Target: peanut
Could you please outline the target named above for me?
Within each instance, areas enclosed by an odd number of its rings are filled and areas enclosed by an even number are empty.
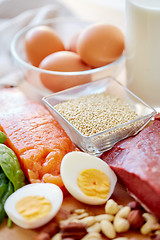
[[[101,224],[102,233],[107,237],[107,238],[112,239],[116,237],[116,232],[113,225],[110,221],[106,220],[102,220],[100,224]]]
[[[53,236],[51,240],[62,240],[62,236],[61,233],[57,233],[57,234]]]
[[[102,240],[101,234],[99,233],[93,232],[91,232],[89,233],[82,238],[81,240]]]
[[[100,222],[99,224],[98,222],[94,224],[87,228],[87,232],[98,232],[98,234],[101,230],[101,227]]]
[[[140,229],[141,234],[146,235],[152,232],[153,228],[155,230],[154,228],[155,224],[159,223],[158,222],[158,219],[156,217],[149,213],[145,213],[142,215],[146,222]]]
[[[129,230],[130,226],[129,222],[128,221],[128,220],[121,218],[116,218],[114,222],[114,225],[116,232],[120,233],[125,232],[127,232]]]
[[[119,209],[119,210],[125,206],[122,205],[118,205]]]
[[[77,215],[85,213],[85,209],[76,209],[72,211],[74,212],[73,213],[77,214]]]
[[[156,230],[155,233],[155,235],[160,235],[160,230]]]
[[[75,214],[71,215],[68,219],[72,220],[75,219],[81,219],[88,216],[88,213],[85,212],[81,214]]]
[[[95,221],[98,222],[102,221],[103,220],[113,221],[114,220],[114,216],[109,214],[102,214],[95,216]]]
[[[106,214],[108,214],[115,215],[119,210],[118,204],[112,199],[109,199],[106,204],[105,206],[105,210]]]
[[[116,215],[114,220],[114,224],[113,222],[116,232],[120,233],[128,231],[130,227],[130,224],[128,220],[126,219],[131,210],[130,207],[126,206],[127,207],[122,207]]]
[[[61,223],[64,224],[62,223],[66,224],[69,224],[71,222],[77,222],[82,219],[86,217],[88,217],[88,213],[85,212],[81,214],[74,214],[70,215],[70,217],[64,220],[60,221],[60,225]]]
[[[84,218],[78,221],[87,225],[85,226],[88,227],[95,223],[96,221],[94,216],[89,216]]]
[[[127,218],[130,224],[130,225],[133,229],[137,229],[141,227],[144,221],[144,220],[142,216],[142,214],[140,210],[132,210],[129,214]]]
[[[153,231],[158,230],[160,230],[160,223],[156,222],[158,223],[153,224]],[[158,220],[157,219],[157,221],[158,221]]]

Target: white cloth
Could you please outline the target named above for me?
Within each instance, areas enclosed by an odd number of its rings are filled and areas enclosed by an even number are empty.
[[[20,72],[13,62],[13,57],[11,56],[10,47],[11,42],[15,33],[27,25],[31,24],[35,24],[43,20],[60,17],[71,16],[73,14],[57,0],[0,0],[0,87],[7,85],[17,85],[20,77]]]

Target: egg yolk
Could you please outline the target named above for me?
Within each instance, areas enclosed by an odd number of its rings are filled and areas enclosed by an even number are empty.
[[[16,209],[19,214],[28,221],[33,221],[44,217],[50,213],[52,209],[52,205],[51,202],[44,197],[38,196],[27,196],[18,201],[16,205]]]
[[[99,170],[95,169],[84,169],[79,175],[77,179],[77,183],[82,192],[86,195],[92,197],[100,198],[105,199],[107,198],[110,188],[110,181],[107,175],[103,172]]]

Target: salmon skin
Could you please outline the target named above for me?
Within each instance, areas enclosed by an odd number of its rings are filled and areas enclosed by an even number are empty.
[[[62,128],[57,121],[53,118],[45,107],[28,99],[21,91],[16,88],[10,89],[0,89],[0,130],[6,134],[7,138],[6,145],[12,149],[16,154],[18,158],[22,168],[26,176],[31,183],[40,182],[49,182],[54,183],[61,187],[64,186],[60,176],[60,167],[61,161],[64,155],[69,152],[76,150],[75,146]]]
[[[159,218],[160,218],[160,120],[160,115],[157,115],[152,125],[143,129],[140,133],[133,137],[123,140],[115,145],[110,151],[104,153],[101,157],[105,162],[109,164],[112,169],[117,175],[125,185],[131,194],[148,210],[149,210]]]

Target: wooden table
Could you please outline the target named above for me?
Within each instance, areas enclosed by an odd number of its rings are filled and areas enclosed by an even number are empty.
[[[39,230],[28,230],[17,227],[14,223],[11,229],[9,229],[6,225],[6,221],[4,221],[2,225],[0,227],[0,240],[34,240],[35,236],[38,234]],[[96,215],[104,213],[104,205],[100,206],[89,206],[79,202],[69,195],[65,197],[61,208],[55,219],[51,221],[56,221],[60,219],[63,214],[64,211],[70,212],[72,210],[78,208],[85,208]],[[118,182],[116,186],[116,188],[112,196],[113,199],[120,204],[126,205],[129,202],[133,200],[128,194],[126,190],[123,185],[119,182]],[[128,239],[132,239],[133,237],[137,240],[149,240],[149,238],[145,236],[140,235],[139,232],[134,231],[129,231],[129,232],[117,235],[117,237],[120,236],[124,236],[130,238]]]

